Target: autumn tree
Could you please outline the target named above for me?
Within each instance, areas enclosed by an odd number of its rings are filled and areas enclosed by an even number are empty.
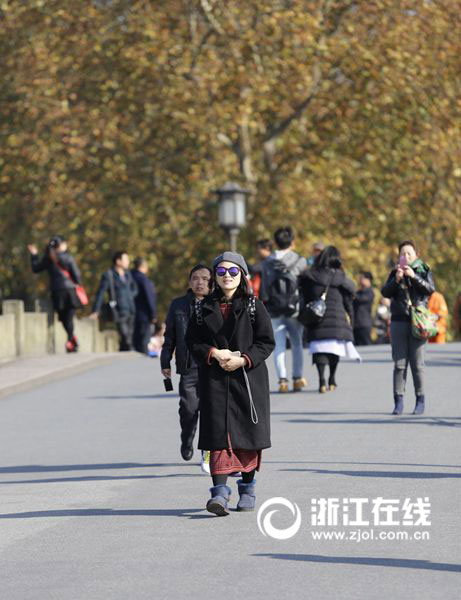
[[[66,234],[92,291],[113,250],[121,248],[149,257],[161,295],[161,307],[183,290],[188,267],[200,260],[209,260],[227,245],[218,225],[214,198],[209,192],[229,179],[238,181],[252,191],[248,206],[248,226],[241,236],[241,250],[251,258],[256,238],[270,235],[278,225],[289,222],[296,227],[299,249],[306,253],[317,238],[339,245],[350,273],[365,267],[383,279],[399,239],[415,237],[425,258],[433,267],[438,287],[451,299],[459,286],[461,153],[460,16],[457,0],[430,1],[250,0],[89,1],[30,0],[0,3],[0,137],[0,218],[2,259],[0,278],[3,295],[31,298],[37,294],[37,282],[30,273],[25,248],[27,241],[43,242],[54,232]]]

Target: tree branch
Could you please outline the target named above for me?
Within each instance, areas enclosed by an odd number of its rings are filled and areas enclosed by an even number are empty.
[[[225,33],[217,19],[214,17],[212,7],[208,0],[200,0],[200,4],[205,15],[208,20],[217,33],[221,35]]]

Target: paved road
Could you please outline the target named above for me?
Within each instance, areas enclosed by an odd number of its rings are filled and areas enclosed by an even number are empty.
[[[263,454],[263,468],[258,477],[258,505],[273,497],[283,497],[298,505],[302,518],[298,533],[283,541],[260,533],[255,512],[216,518],[203,511],[210,479],[200,473],[197,463],[182,463],[178,449],[177,398],[163,391],[157,361],[130,355],[113,363],[0,400],[0,564],[2,600],[88,600],[249,598],[253,599],[308,598],[315,600],[408,598],[422,600],[459,598],[461,568],[460,545],[460,384],[461,344],[430,348],[427,356],[428,410],[423,417],[410,416],[414,396],[410,392],[403,417],[391,417],[391,366],[388,348],[373,347],[363,351],[364,364],[340,364],[338,391],[321,396],[317,394],[312,365],[306,366],[311,384],[305,394],[272,396],[273,448]],[[344,499],[364,498],[362,520],[372,519],[371,505],[378,497],[396,501],[397,512],[381,512],[379,526],[343,526]],[[314,539],[313,533],[351,532],[357,528],[363,532],[430,533],[430,540],[390,540]],[[338,506],[340,525],[311,525],[311,501],[323,498]],[[416,522],[418,512],[403,509],[406,497],[415,502],[418,497],[430,499],[430,526],[402,526],[404,516]],[[291,526],[295,520],[287,507],[279,506],[272,518],[272,525],[279,530]],[[382,525],[388,516],[401,525]]]

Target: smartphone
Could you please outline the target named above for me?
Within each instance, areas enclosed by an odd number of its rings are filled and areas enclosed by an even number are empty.
[[[171,378],[165,378],[164,381],[164,387],[166,392],[173,391],[173,386]]]
[[[403,270],[408,264],[406,256],[400,256],[399,261],[399,265]]]

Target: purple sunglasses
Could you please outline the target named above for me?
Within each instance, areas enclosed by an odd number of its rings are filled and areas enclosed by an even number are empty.
[[[235,278],[240,272],[240,271],[239,267],[234,266],[229,268],[221,267],[217,267],[215,270],[216,274],[220,277],[224,277],[227,271],[232,278]]]

